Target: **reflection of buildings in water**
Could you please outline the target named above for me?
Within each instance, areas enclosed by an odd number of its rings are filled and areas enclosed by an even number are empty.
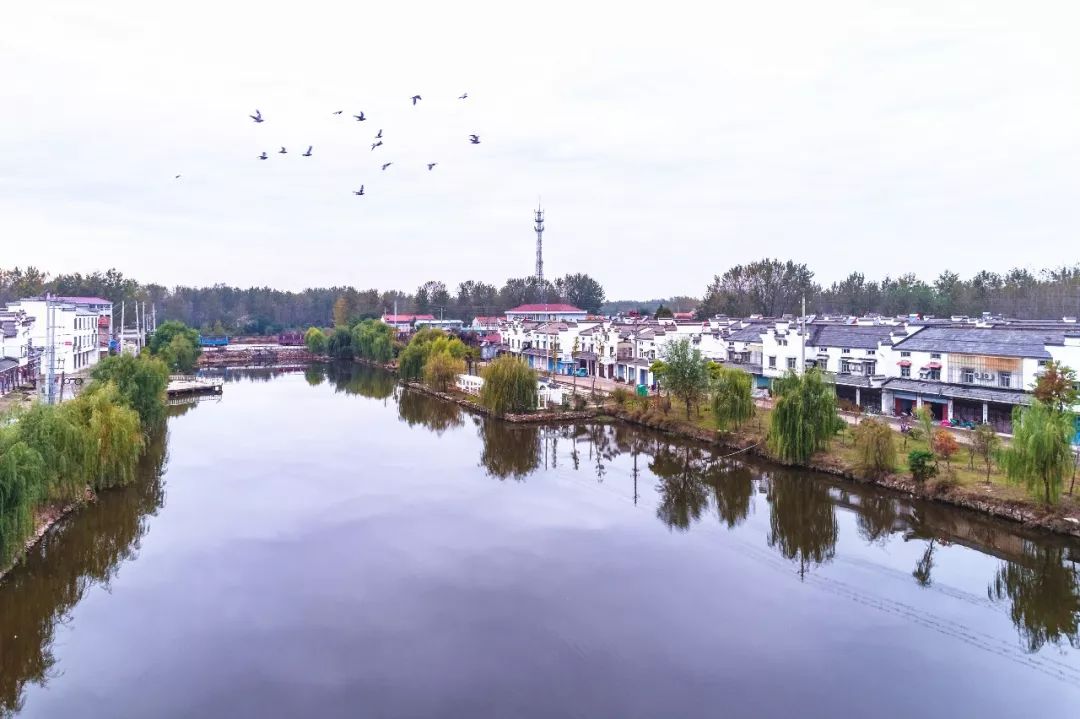
[[[97,500],[52,530],[30,551],[22,564],[11,572],[0,586],[0,691],[0,717],[20,710],[24,687],[29,682],[46,684],[55,663],[52,650],[55,627],[94,585],[107,587],[122,563],[136,555],[141,538],[148,529],[148,517],[154,515],[164,502],[164,490],[161,474],[167,460],[167,433],[163,430],[151,435],[139,466],[138,480],[131,486],[103,491]]]

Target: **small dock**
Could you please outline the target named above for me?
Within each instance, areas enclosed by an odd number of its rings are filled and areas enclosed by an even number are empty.
[[[174,375],[169,378],[167,393],[170,398],[185,396],[212,394],[222,394],[224,381],[219,378],[212,379],[181,375]]]

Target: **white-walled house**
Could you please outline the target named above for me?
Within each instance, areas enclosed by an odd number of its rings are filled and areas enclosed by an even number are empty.
[[[882,411],[887,414],[905,414],[926,405],[938,421],[955,420],[966,423],[988,422],[1000,431],[1010,432],[1013,408],[1030,404],[1032,390],[1043,367],[1053,359],[1075,368],[1080,365],[1080,333],[1049,323],[1044,327],[999,325],[993,326],[928,326],[887,348],[889,378],[882,390]]]
[[[11,312],[0,308],[0,395],[5,394],[16,388],[36,379],[39,352],[32,348],[32,332],[34,319],[21,310]]]
[[[54,300],[52,304],[55,342],[55,368],[57,372],[72,373],[87,369],[96,364],[100,356],[99,312],[74,305]],[[31,345],[42,352],[41,372],[45,373],[48,354],[47,339],[47,301],[43,298],[26,298],[7,304],[8,311],[23,311],[33,319],[30,335]]]

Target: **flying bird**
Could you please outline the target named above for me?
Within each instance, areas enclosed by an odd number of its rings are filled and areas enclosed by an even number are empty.
[[[372,151],[377,147],[382,145],[384,143],[380,140],[371,145],[371,149]]]
[[[462,100],[467,99],[468,96],[466,91],[466,93],[465,93],[458,98]]]
[[[384,172],[392,163],[393,162],[387,162],[382,165],[381,168]]]
[[[357,191],[353,191],[353,194],[358,196],[362,196],[365,194],[364,189],[364,185],[361,185],[360,189]]]
[[[411,98],[413,106],[415,106],[418,101],[422,99],[420,95],[415,95]]]
[[[307,157],[313,156],[312,155],[312,146],[308,146],[306,153],[302,153],[302,156]]]
[[[358,121],[365,121],[366,119],[365,113],[362,110],[359,115],[353,115],[354,118]]]
[[[380,128],[376,136],[375,135],[375,139],[381,139],[382,137],[383,130],[381,129]]]
[[[257,123],[261,123],[264,121],[261,115],[261,113],[257,108],[254,115],[249,115],[253,121]]]
[[[174,179],[178,179],[182,176],[179,174],[178,174],[174,177]]]
[[[287,154],[287,151],[285,147],[283,146],[282,146],[278,154]]]
[[[340,115],[344,112],[341,110],[337,110],[339,111],[335,111],[331,114],[338,115]]]
[[[480,140],[478,135],[472,133],[469,137],[472,144],[480,144]]]
[[[268,158],[268,154],[264,151],[258,157],[258,159],[263,160],[269,159]]]
[[[433,170],[433,169],[438,163],[436,162],[432,162],[434,163],[427,163],[427,167],[429,171]]]

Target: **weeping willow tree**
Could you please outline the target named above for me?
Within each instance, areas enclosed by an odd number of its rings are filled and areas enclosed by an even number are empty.
[[[23,543],[33,528],[33,511],[43,492],[46,480],[45,464],[40,454],[20,439],[17,427],[0,428],[0,568],[5,567],[22,548]]]
[[[1064,478],[1072,471],[1073,461],[1071,442],[1075,430],[1072,412],[1060,411],[1043,402],[1037,400],[1027,409],[1015,408],[1013,415],[1013,437],[1010,447],[1004,451],[1002,464],[1011,482],[1025,485],[1029,493],[1036,497],[1040,496],[1048,504],[1056,502],[1060,496]]]
[[[838,416],[834,388],[819,371],[813,369],[800,376],[790,372],[774,382],[773,391],[777,399],[771,418],[768,440],[771,449],[784,461],[792,463],[805,463],[814,453],[825,448],[829,439],[840,428],[842,420]]]
[[[144,429],[156,426],[163,422],[166,416],[166,391],[169,374],[168,367],[159,359],[146,356],[135,357],[128,354],[122,354],[105,358],[96,365],[90,373],[96,384],[115,383],[120,400],[137,412]]]
[[[535,374],[524,361],[509,355],[504,355],[492,361],[485,369],[483,373],[484,382],[479,397],[481,403],[496,414],[527,411],[537,406],[537,383]]]
[[[44,476],[42,499],[65,501],[73,499],[81,493],[87,484],[91,450],[89,436],[85,426],[70,408],[70,402],[60,407],[38,404],[14,416],[18,436],[26,445],[37,452],[43,462]]]
[[[70,408],[64,407],[82,421],[89,443],[89,460],[88,465],[90,481],[95,489],[102,489],[129,484],[134,480],[138,461],[144,446],[144,439],[139,414],[123,403],[116,385],[110,382],[95,386],[70,403]]]
[[[755,407],[752,395],[752,379],[751,375],[738,369],[719,367],[711,371],[715,375],[712,385],[712,412],[718,428],[723,431],[731,427],[737,427],[754,416]]]

